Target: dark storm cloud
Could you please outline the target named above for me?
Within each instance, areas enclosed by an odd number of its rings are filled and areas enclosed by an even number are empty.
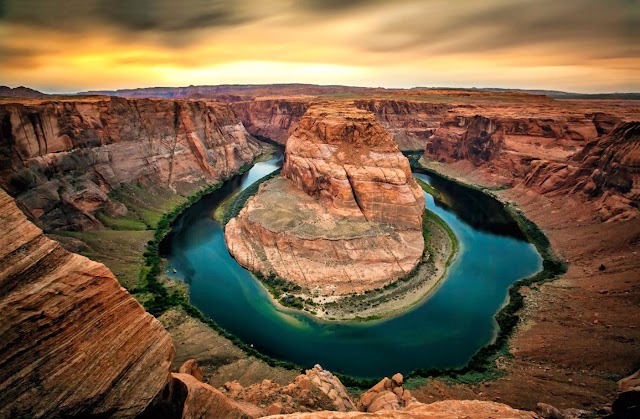
[[[594,55],[621,57],[636,57],[640,49],[640,7],[636,0],[583,0],[573,1],[541,0],[494,1],[490,7],[474,7],[474,2],[462,1],[451,3],[445,7],[433,7],[443,3],[438,1],[422,2],[423,10],[417,10],[413,16],[387,22],[372,33],[372,39],[366,45],[371,50],[384,51],[420,47],[430,48],[434,52],[480,52],[534,44],[556,46],[572,44],[581,48],[594,48]],[[397,42],[384,42],[391,35],[396,35]]]
[[[242,23],[249,19],[247,12],[240,2],[217,0],[184,0],[178,1],[166,0],[0,0],[0,20],[16,23],[53,28],[63,31],[91,30],[97,23],[129,31],[153,30],[160,32],[188,31],[202,28],[227,26]]]
[[[300,2],[304,8],[308,8],[309,10],[321,12],[338,12],[360,6],[366,5],[371,6],[381,2],[377,0],[305,0]]]

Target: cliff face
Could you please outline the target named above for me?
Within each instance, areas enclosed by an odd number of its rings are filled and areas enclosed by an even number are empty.
[[[588,108],[534,108],[530,109],[486,108],[455,108],[448,113],[432,137],[428,140],[424,155],[428,159],[449,164],[464,173],[474,172],[482,181],[509,186],[518,186],[539,194],[582,193],[583,199],[594,203],[603,221],[636,217],[638,212],[637,145],[637,122],[631,122],[638,116],[632,107],[621,112],[621,116],[611,113],[594,111]]]
[[[311,107],[301,120],[298,128],[287,142],[283,178],[277,178],[262,186],[258,194],[249,200],[237,218],[227,224],[225,234],[227,245],[233,256],[244,266],[267,275],[275,274],[298,284],[308,291],[323,294],[349,294],[380,287],[410,272],[420,260],[424,246],[421,228],[424,199],[423,193],[412,177],[408,161],[400,152],[396,144],[371,113],[343,105],[328,104]]]
[[[438,126],[443,116],[451,106],[446,104],[414,102],[403,100],[386,100],[368,99],[353,101],[353,105],[358,108],[373,113],[384,128],[389,131],[401,150],[423,150],[427,139],[432,135]],[[290,136],[294,132],[307,109],[318,101],[312,99],[282,98],[280,99],[261,99],[230,104],[246,128],[252,135],[269,138],[281,144],[285,144]]]
[[[619,123],[610,133],[588,143],[581,152],[576,154],[569,162],[553,162],[545,160],[534,162],[532,170],[524,179],[524,186],[537,192],[552,195],[581,193],[589,200],[595,201],[600,218],[605,221],[623,220],[636,217],[640,203],[640,122]]]
[[[114,417],[130,417],[142,412],[169,380],[169,368],[174,351],[169,335],[155,318],[145,312],[141,305],[124,290],[105,266],[64,250],[58,243],[47,238],[29,221],[5,192],[0,190],[0,308],[3,320],[0,335],[0,417],[29,417],[89,415],[108,415]]]
[[[595,124],[588,114],[581,116],[559,114],[555,115],[542,115],[538,117],[523,117],[507,115],[497,115],[494,110],[485,111],[481,110],[457,109],[448,113],[427,143],[425,154],[432,159],[449,163],[461,160],[468,160],[477,166],[500,157],[509,158],[508,154],[531,155],[544,154],[544,149],[556,148],[560,158],[571,155],[569,148],[579,146],[598,136],[598,129],[605,131],[608,125],[601,123]],[[606,119],[602,114],[599,119]],[[534,150],[536,145],[540,150]]]
[[[452,106],[444,103],[436,103],[414,102],[403,100],[355,100],[354,105],[359,108],[373,113],[384,128],[390,132],[401,150],[424,150],[427,139],[435,132],[445,114]]]
[[[251,101],[234,103],[230,105],[235,111],[238,117],[251,134],[260,137],[265,137],[281,144],[285,144],[290,135],[294,132],[298,125],[300,119],[309,107],[309,101],[304,100],[286,99],[263,99]]]
[[[288,140],[282,174],[308,195],[319,197],[329,211],[339,216],[358,218],[364,217],[368,221],[390,224],[398,227],[419,228],[424,205],[423,191],[413,179],[408,160],[403,156],[387,131],[369,113],[346,107],[316,106],[308,110],[296,131]]]
[[[94,215],[98,210],[116,216],[126,214],[126,208],[110,200],[108,193],[125,184],[140,183],[188,193],[197,187],[232,174],[255,157],[261,147],[246,131],[227,106],[196,102],[137,99],[96,99],[0,105],[0,131],[2,138],[0,153],[0,185],[10,193],[39,226],[48,229],[88,229],[101,225]]]

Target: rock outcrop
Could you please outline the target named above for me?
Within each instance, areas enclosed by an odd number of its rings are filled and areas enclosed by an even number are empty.
[[[237,401],[255,405],[262,409],[268,414],[277,414],[326,410],[345,412],[358,410],[344,386],[339,379],[329,372],[317,365],[297,377],[294,381],[286,386],[282,386],[270,380],[264,380],[260,383],[245,388],[236,381],[225,383],[225,394]]]
[[[0,417],[51,417],[100,415],[114,417],[130,417],[142,412],[169,381],[169,371],[174,349],[168,334],[157,320],[145,312],[141,305],[123,289],[105,266],[64,250],[60,244],[45,237],[40,229],[30,223],[7,194],[0,190],[0,310],[3,320],[0,329]]]
[[[313,294],[330,295],[352,294],[381,287],[409,273],[421,258],[424,246],[422,234],[423,192],[412,177],[408,161],[400,152],[388,132],[379,124],[371,113],[343,105],[327,104],[311,107],[301,120],[298,128],[288,140],[282,176],[263,184],[258,194],[249,200],[239,216],[227,223],[224,236],[231,254],[244,266],[267,276],[273,274],[294,282]]]
[[[400,410],[418,401],[411,395],[409,390],[402,388],[403,381],[403,377],[399,372],[390,379],[386,377],[361,396],[358,403],[360,410],[368,412],[375,412],[383,410]]]
[[[404,100],[372,100],[357,100],[353,103],[358,108],[372,112],[386,129],[390,132],[401,150],[424,150],[427,141],[439,126],[442,119],[451,106],[445,103],[416,102]]]
[[[179,193],[191,193],[200,187],[236,173],[240,167],[251,162],[260,151],[260,144],[250,136],[229,106],[195,101],[107,98],[83,99],[0,104],[0,185],[14,197],[21,208],[42,228],[75,230],[88,229],[101,226],[95,215],[101,211],[110,216],[123,216],[127,210],[122,204],[112,200],[108,194],[123,185],[141,184],[164,188]]]
[[[259,138],[266,138],[277,142],[284,145],[289,137],[296,129],[301,118],[309,107],[309,100],[289,99],[261,99],[230,104],[249,133]]]
[[[435,419],[468,418],[516,419],[534,419],[538,417],[532,412],[515,409],[500,403],[475,400],[446,400],[428,404],[414,403],[401,410],[386,410],[373,413],[355,412],[348,412],[344,413],[323,411],[319,412],[269,416],[270,419],[364,419],[369,418],[392,419]]]

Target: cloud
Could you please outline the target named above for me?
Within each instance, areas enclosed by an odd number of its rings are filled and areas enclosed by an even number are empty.
[[[482,3],[466,0],[459,0],[454,3],[441,1],[420,2],[418,7],[412,10],[410,14],[401,14],[391,17],[370,33],[371,37],[366,46],[369,50],[382,52],[402,49],[421,48],[433,53],[457,53],[491,51],[535,45],[548,45],[552,54],[556,48],[593,48],[593,55],[613,55],[620,57],[638,57],[640,42],[638,28],[640,21],[640,9],[635,1],[623,0],[602,1],[598,0],[559,1],[555,0],[498,0]],[[391,38],[398,42],[384,42]]]
[[[222,27],[240,24],[251,19],[250,9],[243,6],[242,2],[218,0],[68,0],[2,0],[0,19],[8,22],[36,26],[43,26],[71,32],[91,29],[96,23],[132,32],[153,30],[161,32],[190,31],[201,28]]]
[[[485,0],[393,0],[216,0],[0,0],[0,83],[30,84],[30,79],[53,85],[62,77],[72,86],[75,80],[86,78],[85,86],[97,80],[115,87],[124,80],[154,84],[182,84],[180,77],[197,76],[206,81],[208,72],[220,78],[225,70],[233,78],[234,63],[243,63],[246,78],[251,76],[250,62],[279,62],[287,66],[261,66],[274,74],[261,74],[261,80],[282,80],[278,69],[290,68],[293,75],[306,65],[313,65],[323,82],[346,83],[353,74],[344,69],[358,68],[359,74],[369,74],[374,84],[456,84],[477,85],[492,82],[501,72],[530,85],[539,79],[543,86],[551,86],[550,78],[539,74],[542,68],[559,80],[593,86],[609,86],[614,83],[627,90],[638,84],[640,61],[640,8],[637,0]]]

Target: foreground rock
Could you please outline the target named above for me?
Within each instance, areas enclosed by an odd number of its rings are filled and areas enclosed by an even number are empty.
[[[264,380],[260,383],[245,387],[236,381],[224,383],[225,394],[235,400],[255,405],[262,409],[268,414],[274,414],[317,411],[322,410],[328,410],[344,412],[357,410],[356,406],[339,379],[329,372],[316,365],[313,369],[307,370],[305,374],[297,376],[292,383],[282,386],[270,380]]]
[[[504,404],[492,402],[473,400],[446,400],[429,404],[415,403],[401,410],[392,411],[387,410],[374,413],[352,412],[343,413],[329,412],[300,413],[288,415],[282,415],[268,416],[272,419],[312,419],[358,419],[371,418],[394,419],[439,419],[464,418],[522,419],[533,419],[537,416],[532,412],[514,409]]]
[[[298,128],[287,142],[283,177],[274,179],[263,185],[257,195],[250,199],[238,217],[228,223],[225,230],[226,243],[231,253],[243,266],[267,276],[274,274],[297,284],[309,293],[324,295],[352,294],[381,287],[411,272],[422,256],[424,245],[422,234],[423,192],[412,177],[408,161],[400,152],[388,133],[370,113],[342,105],[331,104],[311,107],[301,120]]]
[[[39,229],[29,222],[13,201],[4,191],[0,191],[0,310],[3,320],[0,329],[0,417],[28,417],[90,415],[108,415],[112,417],[130,417],[142,412],[169,381],[169,369],[174,351],[169,335],[155,318],[145,312],[141,305],[124,290],[105,266],[64,250],[59,244],[45,237]]]

